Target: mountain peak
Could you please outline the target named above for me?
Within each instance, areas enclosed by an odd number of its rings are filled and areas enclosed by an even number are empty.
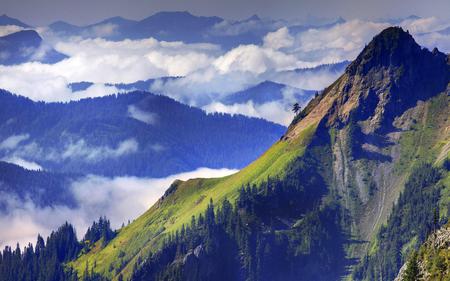
[[[401,27],[388,27],[379,34],[374,37],[372,41],[368,44],[356,59],[347,69],[347,73],[352,74],[360,73],[361,74],[365,74],[372,68],[380,67],[401,66],[406,61],[422,52],[422,48],[418,45],[408,31],[404,31]]]
[[[20,21],[20,20],[7,16],[9,15],[4,14],[0,16],[0,26],[9,25],[14,25],[25,28],[30,28],[31,26]]]

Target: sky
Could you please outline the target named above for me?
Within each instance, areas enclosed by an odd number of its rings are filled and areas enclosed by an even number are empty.
[[[131,19],[141,19],[160,11],[188,11],[196,15],[219,16],[228,19],[243,19],[255,14],[276,19],[306,19],[335,18],[341,16],[347,19],[361,18],[368,19],[402,17],[415,14],[424,17],[434,16],[444,18],[449,18],[450,0],[433,0],[431,5],[430,1],[418,0],[302,0],[225,0],[130,0],[126,1],[118,0],[0,0],[0,13],[23,19],[28,23],[34,25],[45,25],[58,20],[63,20],[74,24],[83,25],[93,23],[102,19],[114,16],[121,16]]]

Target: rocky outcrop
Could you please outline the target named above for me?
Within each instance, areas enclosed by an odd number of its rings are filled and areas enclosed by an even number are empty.
[[[449,265],[449,261],[445,259],[438,261],[440,257],[447,256],[450,252],[450,226],[447,225],[429,236],[426,242],[422,246],[419,252],[416,263],[418,268],[418,272],[416,278],[417,281],[446,280],[450,277],[450,274],[447,269]],[[411,263],[405,263],[400,270],[398,275],[394,281],[401,281],[406,280],[407,270]],[[437,267],[436,264],[440,264]]]

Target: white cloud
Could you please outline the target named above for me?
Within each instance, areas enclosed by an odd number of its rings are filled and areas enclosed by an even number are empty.
[[[152,125],[156,124],[158,116],[156,113],[149,112],[142,110],[136,106],[132,105],[131,105],[129,106],[128,107],[128,113],[130,117],[150,125]]]
[[[263,39],[264,43],[264,47],[269,48],[276,50],[283,48],[287,48],[292,47],[294,43],[294,39],[289,33],[289,31],[287,27],[283,27],[277,30],[278,31],[268,33]]]
[[[235,103],[230,105],[219,102],[213,102],[202,107],[208,113],[218,112],[232,114],[240,114],[252,117],[262,118],[287,127],[291,122],[294,116],[292,110],[292,105],[297,102],[302,106],[305,106],[311,97],[307,93],[296,88],[286,86],[281,91],[282,95],[281,99],[271,101],[263,103],[255,103],[251,100],[244,103]]]
[[[14,149],[22,142],[28,139],[30,135],[26,134],[21,134],[19,135],[13,135],[3,140],[0,144],[0,150],[10,150]]]
[[[127,154],[134,153],[138,151],[138,142],[134,139],[128,139],[121,142],[114,148],[107,146],[91,146],[86,143],[82,138],[76,142],[68,144],[65,149],[61,154],[61,159],[81,159],[85,161],[92,162],[99,161],[104,159],[120,157]]]
[[[10,194],[1,194],[0,202],[6,204],[9,213],[0,214],[0,225],[8,225],[0,233],[0,247],[7,245],[14,245],[19,242],[23,245],[29,242],[35,242],[38,233],[46,236],[67,220],[76,226],[78,238],[82,238],[87,228],[93,221],[104,215],[110,219],[113,227],[118,228],[124,222],[134,219],[147,210],[156,202],[175,179],[186,180],[190,178],[205,177],[222,177],[236,172],[237,170],[200,168],[194,171],[178,174],[163,178],[147,178],[125,177],[110,178],[95,176],[88,176],[72,183],[71,189],[77,202],[78,207],[73,209],[66,206],[38,207],[29,200],[22,201]]]
[[[255,104],[251,101],[247,101],[249,102],[244,103],[228,105],[223,104],[219,102],[214,102],[203,107],[204,110],[209,113],[216,112],[226,113],[234,115],[235,114],[240,114],[252,117],[256,117],[261,118],[286,126],[292,121],[293,115],[290,111],[283,103],[279,101],[275,101],[262,104]]]
[[[368,21],[356,20],[352,20],[339,24],[327,29],[322,28],[318,29],[310,29],[298,35],[296,39],[296,46],[295,51],[300,58],[320,64],[332,63],[347,60],[353,60],[368,42],[377,34],[390,25],[386,23],[377,23]]]
[[[10,162],[21,166],[25,168],[35,170],[43,168],[33,161],[50,161],[58,163],[65,160],[74,159],[81,161],[94,163],[102,160],[116,158],[135,153],[139,150],[139,143],[133,138],[125,139],[114,146],[102,145],[95,145],[89,144],[83,139],[74,139],[63,134],[61,137],[68,139],[62,148],[50,148],[44,149],[37,143],[34,140],[24,144],[20,144],[25,138],[16,136],[10,137],[4,141],[5,146],[9,148],[2,153],[2,161]],[[160,151],[164,148],[160,145],[155,144],[154,151]]]
[[[450,24],[435,17],[429,17],[427,18],[419,18],[407,19],[403,21],[398,25],[402,26],[405,30],[407,30],[411,33],[416,34],[420,33],[437,31],[446,27]]]
[[[12,25],[7,25],[3,26],[0,26],[0,37],[1,37],[23,30],[23,28],[18,26]]]
[[[118,27],[116,24],[108,23],[104,23],[106,24],[97,25],[93,26],[91,30],[92,35],[95,37],[103,37],[110,36],[116,33]]]
[[[150,90],[156,93],[166,95],[185,103],[195,106],[201,106],[211,102],[212,101],[221,99],[225,95],[236,92],[262,81],[256,74],[250,72],[234,71],[226,73],[222,73],[214,67],[211,67],[195,72],[188,76],[173,80],[161,81],[163,80],[157,80],[151,85]]]
[[[309,69],[311,70],[295,71],[291,71],[279,72],[273,75],[272,81],[283,84],[288,85],[292,87],[297,88],[308,90],[314,90],[323,89],[328,86],[336,80],[343,72],[334,72],[326,69],[322,70]]]
[[[56,41],[54,48],[70,57],[52,65],[35,62],[11,66],[0,66],[0,83],[1,87],[14,93],[29,97],[34,100],[53,101],[65,101],[79,99],[85,97],[102,96],[118,92],[116,88],[104,86],[105,83],[130,83],[141,80],[166,76],[182,76],[206,66],[210,64],[214,56],[219,50],[217,46],[209,44],[185,44],[181,42],[164,42],[153,39],[133,40],[127,40],[115,42],[97,38],[84,40],[77,38],[73,38],[66,41]],[[86,91],[73,95],[67,84],[80,81],[87,81],[96,83]],[[46,48],[34,54],[38,56],[45,52]]]
[[[293,69],[301,66],[301,62],[297,60],[294,56],[275,50],[261,47],[254,45],[242,45],[233,49],[222,56],[217,58],[214,63],[215,68],[221,73],[225,73],[233,71],[240,71],[261,74],[268,71],[277,71]]]
[[[25,160],[21,158],[14,156],[10,157],[5,157],[0,160],[6,162],[20,166],[28,170],[44,170],[42,166],[41,166],[35,162]]]

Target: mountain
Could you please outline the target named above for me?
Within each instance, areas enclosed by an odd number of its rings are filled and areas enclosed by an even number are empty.
[[[38,164],[45,170],[64,173],[95,174],[109,176],[124,176],[161,177],[182,172],[191,171],[200,167],[221,168],[241,168],[254,159],[283,134],[284,127],[260,119],[222,114],[207,114],[203,111],[177,102],[167,97],[154,95],[146,92],[137,92],[63,103],[52,103],[34,102],[26,98],[14,95],[5,91],[0,91],[0,102],[2,106],[0,113],[0,159],[20,159]]]
[[[119,17],[109,18],[94,24],[83,26],[76,26],[65,22],[59,21],[51,24],[49,27],[55,34],[62,36],[80,36],[89,38],[100,37],[106,38],[111,40],[140,39],[153,37],[159,40],[170,41],[199,42],[203,41],[203,36],[207,30],[224,19],[216,17],[211,17],[195,16],[187,12],[160,12],[139,21],[130,20]],[[103,32],[108,29],[110,32]],[[105,29],[103,27],[110,27]]]
[[[0,26],[13,25],[18,26],[24,28],[32,28],[29,25],[24,23],[17,19],[13,18],[10,17],[4,14],[1,16],[0,17]]]
[[[33,61],[38,61],[43,63],[52,64],[67,58],[67,56],[58,52],[45,44],[37,32],[33,30],[24,30],[1,37],[0,38],[0,64],[7,65],[13,65]]]
[[[160,12],[153,15],[140,21],[134,28],[139,36],[143,36],[141,34],[147,34],[159,40],[170,41],[181,41],[189,43],[197,42],[201,41],[204,33],[210,28],[224,19],[216,17],[211,17],[195,16],[185,11],[183,12]]]
[[[299,280],[338,280],[345,278],[356,280],[393,280],[406,257],[401,253],[415,247],[410,241],[421,243],[430,227],[429,222],[437,208],[442,219],[446,219],[450,188],[445,160],[449,157],[450,145],[449,119],[450,105],[450,65],[448,56],[436,50],[430,51],[417,45],[411,35],[397,27],[391,27],[378,34],[348,67],[343,75],[316,97],[296,116],[284,136],[255,161],[235,174],[224,178],[175,181],[163,197],[144,214],[120,230],[114,239],[104,247],[96,247],[69,264],[81,274],[90,270],[108,278],[130,278],[134,280],[155,280],[161,278],[168,280]]]
[[[280,101],[286,98],[285,96],[289,96],[290,99],[299,102],[304,103],[310,100],[312,96],[316,93],[316,91],[306,90],[291,87],[281,84],[270,81],[265,81],[256,85],[244,90],[232,94],[225,97],[221,102],[228,105],[246,103],[250,101],[256,104],[262,104],[275,101]]]
[[[50,30],[60,36],[66,36],[68,37],[73,36],[80,35],[83,30],[83,28],[63,21],[56,21],[48,26]]]

